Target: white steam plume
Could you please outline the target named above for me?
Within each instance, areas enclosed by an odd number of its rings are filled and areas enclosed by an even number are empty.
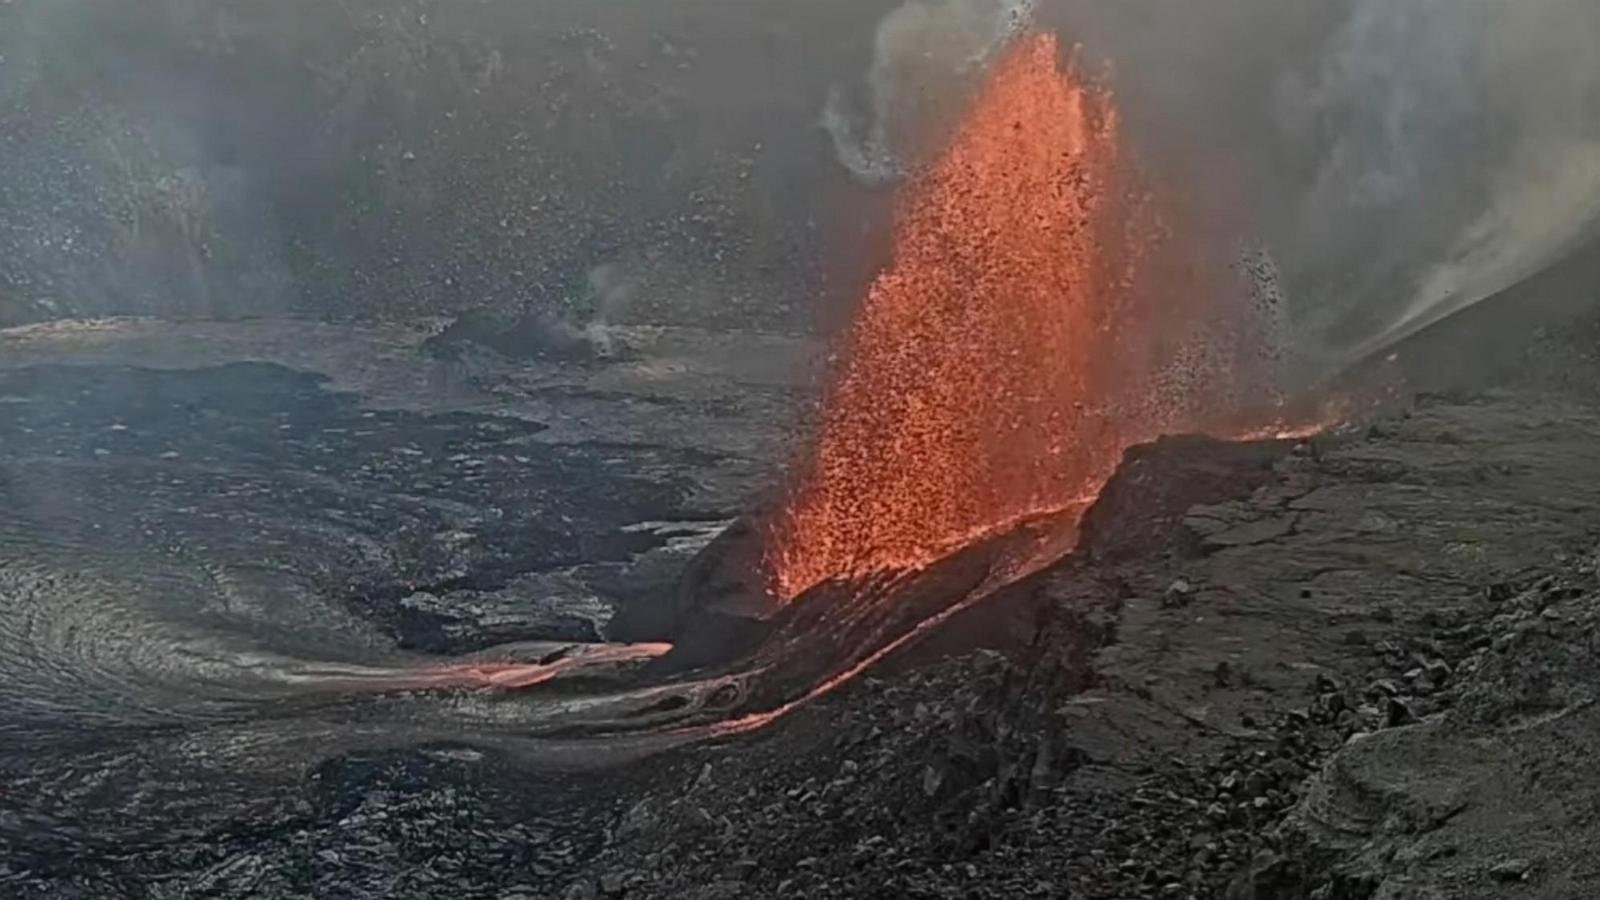
[[[840,163],[869,185],[896,181],[925,149],[931,133],[937,129],[996,51],[1029,20],[1037,0],[909,0],[881,20],[875,36],[873,61],[866,80],[866,110],[851,102],[847,88],[838,85],[831,91],[820,122],[833,141]]]

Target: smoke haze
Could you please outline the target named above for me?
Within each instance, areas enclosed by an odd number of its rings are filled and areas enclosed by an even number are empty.
[[[1001,46],[1030,21],[1036,0],[911,0],[887,15],[875,30],[873,62],[865,80],[865,100],[852,109],[846,88],[836,84],[830,92],[822,121],[834,143],[841,164],[869,185],[895,181],[937,141],[937,126],[947,121]]]
[[[832,276],[842,296],[856,296],[871,256],[891,185],[932,151],[996,50],[1023,21],[1056,31],[1115,90],[1132,150],[1155,190],[1182,203],[1193,230],[1225,266],[1246,246],[1275,270],[1287,353],[1307,380],[1328,373],[1590,246],[1600,205],[1600,10],[1587,0],[1361,0],[1292,4],[1269,0],[810,0],[650,3],[371,0],[196,3],[191,0],[12,0],[0,15],[0,322],[107,313],[383,315],[493,307],[575,314],[599,296],[595,319],[808,326]],[[625,301],[590,279],[606,265],[628,273]]]

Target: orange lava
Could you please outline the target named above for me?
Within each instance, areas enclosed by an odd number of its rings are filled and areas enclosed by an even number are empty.
[[[653,659],[669,653],[673,646],[667,642],[611,645],[583,645],[553,661],[542,663],[527,663],[506,661],[447,664],[428,671],[411,675],[414,685],[429,687],[466,687],[516,689],[532,687],[587,668]]]
[[[842,346],[811,457],[803,464],[789,505],[774,525],[767,557],[777,595],[789,600],[827,578],[922,566],[978,536],[1095,493],[1117,463],[1124,429],[1103,414],[1096,370],[1131,287],[1130,273],[1145,239],[1123,172],[1116,116],[1108,96],[1059,66],[1054,36],[1023,37],[1001,58],[945,152],[909,187],[901,211],[891,263],[875,280]]]
[[[1099,492],[1129,445],[1175,430],[1200,430],[1243,402],[1231,392],[1249,367],[1244,351],[1252,325],[1220,314],[1218,281],[1195,273],[1201,250],[1180,245],[1153,199],[1140,192],[1125,158],[1112,97],[1058,61],[1059,43],[1049,34],[1019,36],[996,63],[944,152],[909,184],[901,202],[891,260],[874,282],[842,340],[810,455],[800,462],[787,505],[771,524],[766,560],[774,594],[787,601],[828,579],[923,567],[975,539],[1042,513],[1081,507]]]

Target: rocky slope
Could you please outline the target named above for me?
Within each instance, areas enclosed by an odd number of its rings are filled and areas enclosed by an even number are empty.
[[[1595,453],[1600,420],[1588,407],[1509,393],[1461,403],[1436,399],[1360,435],[1317,441],[1280,457],[1267,478],[1251,477],[1261,461],[1235,448],[1158,446],[1128,463],[1101,503],[1101,528],[1082,558],[1015,588],[944,633],[929,658],[957,649],[966,631],[992,649],[880,676],[745,743],[696,751],[678,764],[679,786],[656,792],[618,819],[607,850],[572,896],[956,896],[1211,897],[1588,896],[1597,876],[1584,862],[1599,785],[1582,772],[1585,738],[1593,738],[1591,650],[1596,603]],[[1159,542],[1126,526],[1230,464],[1244,495],[1180,511]]]

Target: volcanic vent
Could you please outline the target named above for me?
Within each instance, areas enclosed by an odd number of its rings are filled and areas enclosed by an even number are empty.
[[[967,543],[1042,515],[1081,512],[1112,473],[1125,447],[1176,428],[1193,429],[1224,403],[1224,383],[1238,380],[1242,327],[1218,330],[1224,312],[1215,298],[1229,294],[1203,282],[1172,235],[1172,215],[1139,185],[1126,156],[1112,96],[1061,57],[1055,36],[1025,33],[1004,50],[945,149],[909,185],[899,213],[891,260],[874,282],[841,344],[814,441],[798,468],[787,504],[771,525],[766,560],[773,594],[788,601],[827,579],[922,567]]]

